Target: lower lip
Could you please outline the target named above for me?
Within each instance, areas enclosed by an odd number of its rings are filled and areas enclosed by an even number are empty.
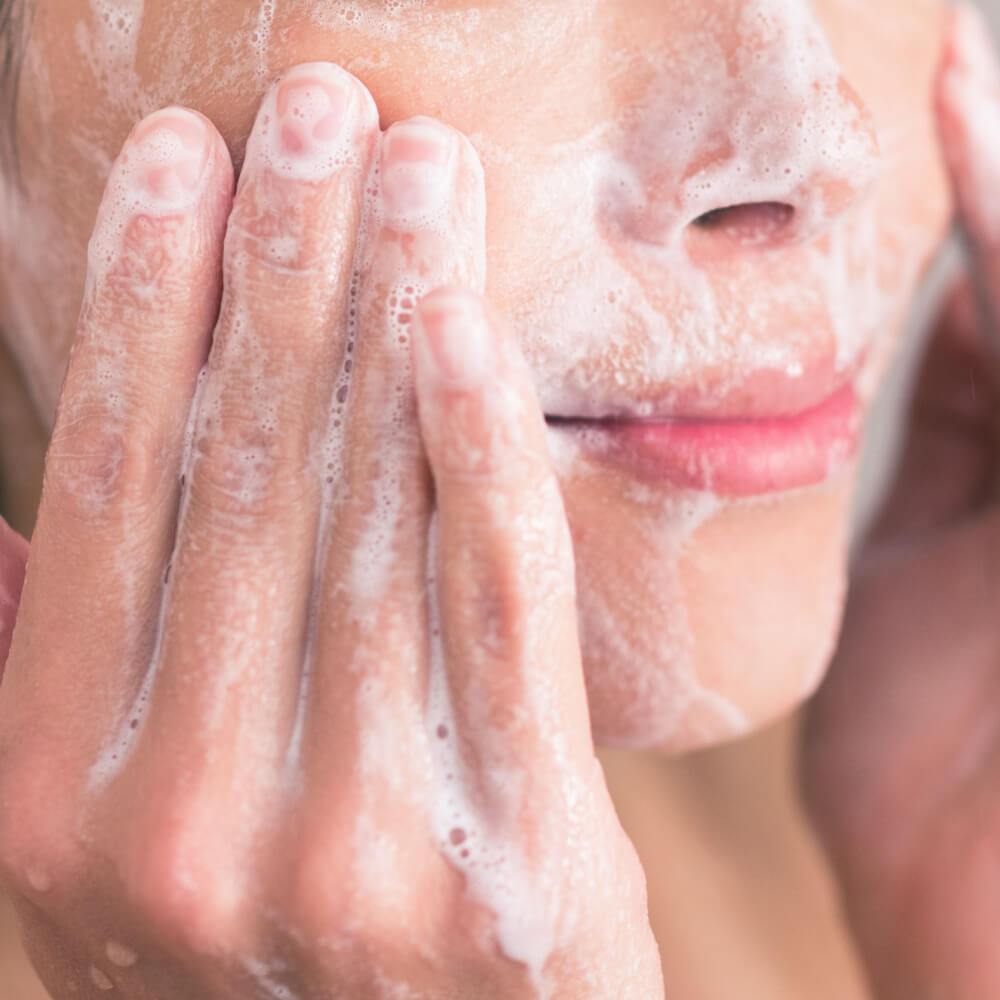
[[[577,437],[583,450],[639,479],[735,497],[755,496],[811,486],[826,481],[856,454],[860,435],[860,405],[852,386],[846,386],[812,409],[791,416],[749,420],[678,420],[657,422],[556,420],[554,426]]]

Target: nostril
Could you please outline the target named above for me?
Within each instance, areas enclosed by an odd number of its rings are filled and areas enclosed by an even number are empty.
[[[706,235],[722,236],[729,240],[746,245],[768,243],[780,238],[789,227],[796,211],[793,206],[778,201],[741,204],[717,209],[704,213],[693,221],[692,226]]]

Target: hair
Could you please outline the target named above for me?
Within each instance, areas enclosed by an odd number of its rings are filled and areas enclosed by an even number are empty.
[[[16,183],[20,184],[20,166],[18,157],[16,127],[16,116],[19,81],[30,15],[29,6],[32,0],[0,0],[0,166],[12,174]]]

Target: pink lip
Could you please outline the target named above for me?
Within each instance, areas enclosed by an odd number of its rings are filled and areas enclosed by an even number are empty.
[[[860,435],[860,403],[852,386],[847,384],[813,407],[792,414],[760,417],[713,419],[690,418],[649,421],[623,420],[558,420],[554,426],[577,437],[585,451],[639,479],[730,496],[751,496],[800,488],[823,482],[856,452]]]

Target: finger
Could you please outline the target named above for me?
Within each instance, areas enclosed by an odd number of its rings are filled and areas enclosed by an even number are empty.
[[[480,297],[461,290],[445,288],[421,300],[414,329],[415,361],[421,431],[433,472],[438,508],[435,563],[442,658],[431,662],[431,722],[439,746],[454,740],[474,754],[474,774],[518,774],[529,797],[532,788],[561,787],[568,769],[577,774],[594,759],[577,630],[572,546],[558,483],[549,463],[544,418],[512,333]]]
[[[481,288],[485,277],[485,200],[483,170],[471,143],[452,128],[421,116],[394,124],[381,140],[380,197],[372,206],[361,256],[357,338],[352,354],[341,429],[333,428],[332,453],[337,455],[318,615],[306,756],[309,781],[321,787],[345,761],[362,761],[359,747],[377,745],[391,767],[364,779],[367,794],[376,798],[375,782],[395,782],[417,792],[420,780],[399,780],[416,761],[411,748],[422,738],[427,656],[426,542],[431,503],[430,482],[417,421],[409,338],[411,317],[419,297],[441,282],[455,282]]]
[[[162,653],[134,773],[143,789],[157,776],[166,804],[179,783],[198,773],[201,787],[181,789],[189,800],[203,793],[211,824],[232,824],[233,857],[253,831],[245,816],[266,816],[264,796],[273,795],[273,776],[292,732],[303,660],[320,503],[322,436],[337,370],[341,364],[360,206],[378,129],[377,112],[370,94],[354,77],[331,63],[296,66],[274,85],[262,104],[248,146],[226,238],[223,305],[197,412],[163,634]],[[240,812],[229,809],[233,789],[239,788]]]
[[[904,450],[894,485],[868,540],[875,546],[918,540],[950,526],[992,503],[997,493],[997,457],[1000,440],[1000,373],[980,331],[980,319],[969,282],[964,280],[951,291],[922,362],[909,409]]]
[[[985,328],[996,348],[1000,349],[1000,204],[997,195],[1000,185],[1000,145],[996,142],[1000,131],[1000,71],[988,26],[982,14],[969,4],[960,4],[949,12],[941,65],[937,80],[935,99],[938,126],[942,148],[950,176],[960,220],[969,240],[974,286],[986,321]]]
[[[32,740],[50,739],[50,763],[65,774],[78,775],[81,762],[93,760],[108,730],[125,715],[151,655],[162,592],[162,577],[173,539],[185,421],[207,351],[219,301],[221,245],[232,194],[232,166],[224,142],[208,120],[193,112],[172,107],[154,114],[136,126],[113,167],[90,244],[88,278],[79,325],[46,462],[44,487],[19,616],[19,626],[0,699],[0,730],[6,735],[29,729]]]
[[[22,591],[25,570],[28,554],[28,543],[0,517],[0,682],[2,680]]]

